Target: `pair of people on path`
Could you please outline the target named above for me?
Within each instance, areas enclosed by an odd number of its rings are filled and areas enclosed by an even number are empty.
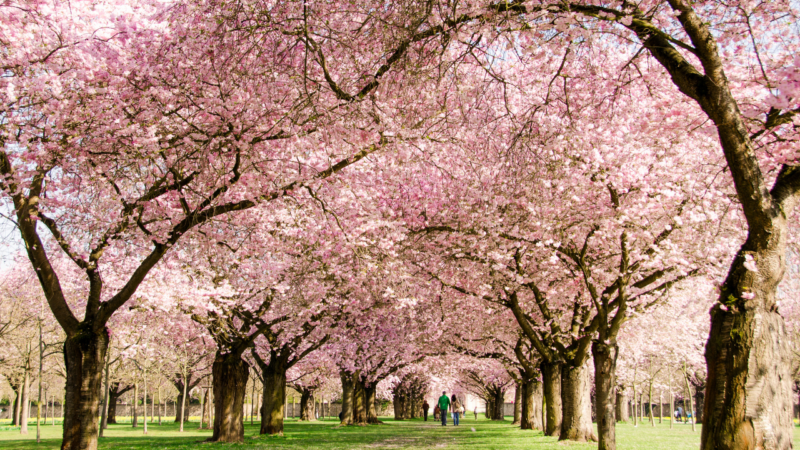
[[[439,407],[442,421],[442,426],[446,426],[447,422],[447,410],[452,407],[452,415],[454,426],[459,426],[459,416],[463,411],[463,406],[461,402],[454,393],[452,396],[452,400],[446,395],[446,391],[443,391],[442,396],[439,398],[437,406]]]

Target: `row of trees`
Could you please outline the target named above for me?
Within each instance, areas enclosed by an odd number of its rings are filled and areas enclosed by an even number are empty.
[[[675,299],[712,309],[706,340],[703,449],[791,446],[792,381],[790,340],[778,301],[795,293],[781,284],[787,270],[800,187],[797,159],[798,91],[796,5],[670,1],[621,2],[398,2],[376,10],[373,4],[221,2],[110,4],[17,0],[0,5],[2,53],[0,186],[6,216],[20,234],[25,259],[14,269],[19,277],[34,276],[63,337],[66,412],[62,448],[96,449],[103,378],[115,341],[137,356],[143,384],[165,361],[154,342],[168,341],[186,392],[189,369],[205,348],[213,348],[214,441],[241,441],[246,384],[253,369],[262,381],[262,433],[281,433],[288,375],[323,353],[340,375],[346,422],[371,420],[370,399],[378,383],[424,360],[439,371],[461,373],[477,359],[501,364],[476,375],[486,389],[491,372],[511,372],[519,381],[523,420],[528,425],[541,376],[545,432],[570,440],[599,439],[600,449],[615,449],[615,392],[622,353],[626,321],[642,316],[665,321],[662,306]],[[599,436],[592,430],[590,388],[595,391]],[[132,322],[142,326],[124,335],[116,329]],[[690,329],[690,348],[703,345]]]

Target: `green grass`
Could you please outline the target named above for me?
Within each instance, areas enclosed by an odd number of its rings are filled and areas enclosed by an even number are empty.
[[[244,445],[234,445],[238,449],[317,449],[321,450],[372,449],[437,449],[526,450],[563,449],[565,444],[558,444],[555,438],[546,437],[537,431],[521,431],[508,420],[504,422],[492,422],[481,418],[475,419],[463,419],[460,427],[442,427],[434,421],[424,422],[420,420],[396,421],[385,419],[384,425],[339,427],[338,422],[331,419],[309,423],[288,419],[285,426],[285,436],[258,436],[258,424],[252,425],[246,424]],[[111,425],[100,442],[100,449],[126,449],[135,450],[154,449],[187,450],[195,447],[212,434],[207,430],[197,430],[197,421],[186,424],[184,433],[180,433],[176,424],[166,421],[164,425],[148,425],[148,435],[143,436],[141,427],[133,429],[129,424]],[[647,423],[636,428],[629,424],[618,424],[618,447],[622,450],[646,449],[651,450],[696,450],[699,446],[699,430],[693,433],[689,424],[676,424],[671,430],[666,422],[653,428]],[[4,427],[0,431],[0,448],[10,450],[57,449],[60,443],[61,427],[49,425],[42,426],[42,444],[35,443],[36,430],[34,421],[27,436],[21,436],[17,428]],[[570,450],[595,449],[596,444],[566,443]],[[800,429],[796,429],[794,442],[795,448],[800,448]],[[214,445],[206,448],[229,447],[229,445]]]

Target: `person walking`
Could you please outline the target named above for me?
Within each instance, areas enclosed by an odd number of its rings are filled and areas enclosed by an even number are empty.
[[[424,400],[422,405],[423,409],[424,417],[424,421],[427,421],[428,417],[429,403],[428,404],[427,400]]]
[[[462,409],[462,405],[460,401],[454,393],[452,396],[452,415],[454,427],[459,425],[459,417],[461,413]]]
[[[446,422],[447,412],[450,406],[450,400],[446,394],[444,390],[442,396],[438,400],[438,404],[440,411],[442,426],[446,426]]]
[[[439,407],[437,403],[435,406],[433,411],[434,419],[438,421],[441,418],[439,417],[441,412]]]
[[[473,411],[475,420],[479,419],[478,418],[477,406],[475,406]]]

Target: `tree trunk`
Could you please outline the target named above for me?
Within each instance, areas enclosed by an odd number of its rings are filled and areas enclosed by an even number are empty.
[[[520,405],[522,394],[522,383],[515,383],[515,398],[514,405],[513,418],[512,425],[516,425],[521,423],[521,403]]]
[[[110,396],[109,373],[109,366],[106,362],[104,370],[105,374],[103,412],[100,430],[99,431],[99,435],[101,438],[103,434],[103,430],[108,428],[109,411],[110,405],[109,406]]]
[[[175,413],[175,423],[179,423],[181,419],[181,408],[179,405],[184,405],[184,392],[190,392],[200,381],[192,381],[192,373],[187,373],[185,376],[186,380],[182,379],[185,375],[180,375],[178,379],[173,379],[171,380],[178,392],[174,405]],[[188,414],[184,419],[185,422],[189,420]],[[183,384],[188,383],[188,387]]]
[[[211,417],[210,408],[210,389],[206,388],[201,398],[201,418],[200,425],[199,429],[214,429],[210,424],[210,415]]]
[[[250,419],[250,425],[254,425],[254,418],[256,407],[256,398],[255,394],[256,388],[256,380],[255,376],[252,380],[251,400]]]
[[[541,369],[543,380],[543,390],[545,405],[544,417],[545,421],[545,435],[550,436],[559,436],[562,425],[562,406],[561,379],[562,365],[559,363],[550,363],[542,361],[541,365]]]
[[[616,362],[619,349],[616,344],[610,345],[600,341],[595,341],[592,345],[592,351],[595,370],[595,394],[598,437],[598,450],[616,450],[615,429],[616,421],[614,405],[612,398],[616,381]]]
[[[132,386],[129,386],[121,390],[119,389],[120,383],[116,382],[110,384],[109,398],[108,415],[108,419],[107,423],[112,424],[116,424],[117,422],[116,418],[117,404],[121,395],[132,389]]]
[[[147,379],[147,374],[145,370],[144,375],[144,383],[143,406],[143,434],[147,435],[147,402],[148,398]]]
[[[404,415],[405,403],[404,394],[397,392],[393,394],[394,418],[396,420],[404,420]]]
[[[133,394],[133,399],[132,403],[133,411],[132,427],[134,428],[138,427],[138,383],[134,383]]]
[[[184,373],[184,378],[183,389],[181,399],[180,411],[179,420],[179,431],[182,432],[184,431],[184,423],[188,421],[188,416],[186,413],[186,404],[188,393],[188,374]],[[184,370],[186,369],[184,366]]]
[[[591,405],[589,371],[584,363],[579,366],[564,365],[561,376],[562,410],[562,425],[559,440],[583,441],[597,441],[593,428],[591,417]]]
[[[494,397],[492,400],[493,406],[492,420],[496,421],[500,421],[504,420],[504,396],[505,392],[501,388],[497,388],[493,393]]]
[[[355,388],[355,385],[352,374],[345,371],[341,371],[340,374],[343,392],[342,397],[342,411],[341,425],[353,425],[353,400]],[[397,410],[395,410],[395,415],[397,415]]]
[[[367,416],[367,422],[370,424],[378,424],[382,422],[378,418],[377,410],[376,393],[376,388],[374,385],[364,386],[365,397]]]
[[[360,379],[359,371],[353,375],[354,390],[353,399],[353,423],[362,425],[367,423],[366,405],[365,398],[364,385]]]
[[[217,352],[212,368],[213,403],[214,417],[213,434],[210,441],[217,442],[243,442],[244,434],[244,401],[246,393],[246,386],[249,375],[249,365],[237,353],[222,354]],[[211,403],[210,398],[207,403]]]
[[[686,375],[685,362],[684,364],[684,373],[687,391],[687,396],[689,404],[687,411],[691,414],[691,419],[692,431],[696,431],[696,423],[695,425],[696,412],[694,411],[692,395],[691,388],[689,384],[688,376]],[[684,405],[685,407],[685,400]]]
[[[29,373],[27,369],[25,369],[23,377],[22,390],[22,406],[21,411],[20,434],[28,434],[28,421],[30,414],[30,403],[29,399],[30,395],[30,384]]]
[[[786,242],[788,237],[787,218],[791,216],[797,194],[785,182],[797,177],[797,167],[777,175],[784,182],[781,189],[768,191],[758,167],[753,147],[735,101],[726,86],[707,81],[706,85],[711,88],[701,104],[717,126],[721,143],[749,226],[748,237],[735,258],[720,290],[719,303],[711,308],[711,328],[705,350],[707,372],[706,393],[703,411],[706,426],[702,427],[701,448],[705,450],[742,450],[756,448],[781,450],[791,448],[793,440],[791,351],[784,321],[776,305],[776,291],[785,271]],[[744,267],[746,258],[751,258],[759,271],[751,271]],[[745,294],[755,295],[752,299],[745,298]]]
[[[263,389],[260,434],[277,435],[282,435],[284,427],[284,408],[286,396],[286,373],[287,369],[284,365],[274,361],[271,359],[269,363],[261,367],[263,376]]]
[[[316,419],[315,414],[316,410],[315,402],[315,398],[312,391],[307,388],[303,388],[301,392],[301,397],[300,406],[301,412],[300,421],[312,421]]]
[[[84,327],[77,334],[66,338],[64,345],[64,360],[66,369],[65,392],[65,401],[63,405],[63,434],[61,450],[96,450],[98,437],[98,416],[101,390],[102,376],[109,339],[108,331],[105,329],[98,333],[93,333],[89,327]]]
[[[14,391],[15,395],[13,407],[13,415],[11,425],[16,426],[20,425],[21,407],[21,385],[17,385],[15,388],[12,384],[12,388]]]
[[[629,422],[629,409],[628,400],[624,392],[617,388],[616,397],[616,422]]]
[[[649,385],[648,398],[648,402],[647,406],[651,427],[655,427],[654,415],[653,408],[653,379],[651,378]]]
[[[544,417],[543,412],[544,408],[543,385],[537,380],[533,380],[531,385],[528,387],[533,391],[532,416],[533,421],[532,424],[532,429],[540,430],[544,430]]]
[[[535,428],[534,424],[535,420],[534,417],[535,411],[534,400],[535,384],[539,384],[536,381],[523,379],[518,386],[518,393],[519,393],[517,401],[520,407],[520,417],[519,421],[521,430],[531,430]]]

